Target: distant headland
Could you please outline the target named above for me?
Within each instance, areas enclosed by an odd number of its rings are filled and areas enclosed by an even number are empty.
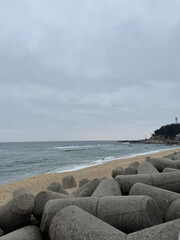
[[[150,136],[152,137],[148,139],[132,140],[120,140],[116,142],[124,142],[135,143],[152,144],[160,144],[171,145],[175,144],[180,145],[180,125],[177,121],[179,120],[176,118],[176,123],[174,123],[162,126],[158,129],[154,131],[154,133]]]
[[[132,140],[119,140],[116,142],[123,142],[121,143],[125,142],[134,143],[149,144],[159,144],[172,145],[177,144],[175,145],[180,145],[180,141],[178,140],[162,139],[156,139],[148,138],[150,139],[146,139]]]

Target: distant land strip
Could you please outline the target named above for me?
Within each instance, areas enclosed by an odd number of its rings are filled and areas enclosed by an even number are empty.
[[[151,144],[159,144],[172,145],[177,144],[175,145],[180,145],[180,141],[173,140],[167,139],[142,139],[138,140],[119,140],[116,142],[123,142],[121,143],[125,142],[134,143]]]

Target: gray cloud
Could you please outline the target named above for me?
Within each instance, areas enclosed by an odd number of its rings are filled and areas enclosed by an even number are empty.
[[[64,2],[55,0],[53,2],[29,0],[0,0],[0,119],[0,141],[62,140],[97,139],[107,139],[142,138],[152,132],[163,124],[172,123],[179,112],[180,49],[180,0],[171,2],[167,0],[149,1],[139,0],[135,2],[128,0],[72,1],[72,0]]]

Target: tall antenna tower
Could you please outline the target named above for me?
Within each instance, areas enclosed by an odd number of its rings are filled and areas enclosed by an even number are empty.
[[[176,116],[175,121],[177,125],[178,122],[178,118]]]

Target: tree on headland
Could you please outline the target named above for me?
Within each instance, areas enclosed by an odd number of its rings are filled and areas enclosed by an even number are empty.
[[[173,139],[177,136],[176,135],[180,134],[180,124],[176,123],[174,124],[170,124],[162,126],[158,129],[154,131],[153,136],[152,134],[153,138],[168,139]]]

